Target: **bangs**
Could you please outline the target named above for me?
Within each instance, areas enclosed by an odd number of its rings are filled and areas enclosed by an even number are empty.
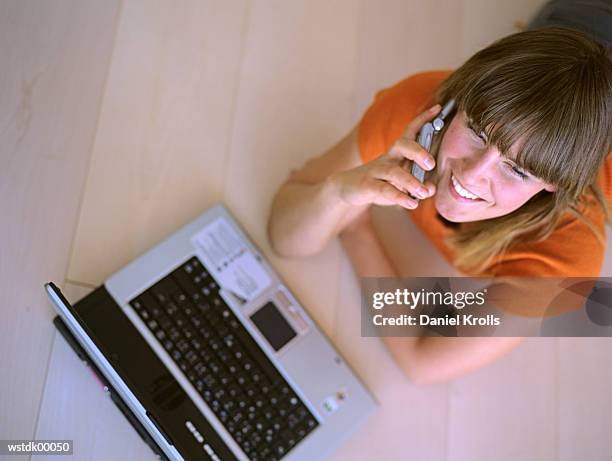
[[[612,125],[610,121],[612,110],[612,66],[602,47],[582,38],[579,34],[561,29],[553,29],[520,33],[503,39],[476,54],[443,82],[436,92],[438,102],[443,103],[454,97],[458,111],[463,110],[474,125],[485,133],[490,144],[496,146],[503,155],[511,159],[521,168],[538,178],[574,195],[581,193],[596,180],[598,171],[611,147],[612,139]]]
[[[521,77],[517,83],[506,77],[502,80],[490,79],[486,82],[478,82],[467,91],[457,94],[455,98],[458,109],[464,111],[474,124],[486,134],[490,144],[496,146],[504,156],[510,158],[520,167],[534,176],[548,183],[567,190],[583,182],[595,172],[598,166],[589,168],[589,163],[584,160],[593,156],[594,140],[601,136],[599,124],[586,120],[580,106],[584,104],[584,97],[574,93],[574,97],[568,98],[566,94],[579,89],[569,89],[562,79],[552,78],[535,82],[525,91],[525,83]]]

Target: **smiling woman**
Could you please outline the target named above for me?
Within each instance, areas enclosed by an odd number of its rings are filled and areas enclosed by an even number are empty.
[[[476,54],[456,71],[434,71],[413,75],[378,93],[359,124],[359,144],[362,163],[368,163],[393,147],[402,136],[405,125],[427,106],[455,99],[457,111],[432,148],[438,164],[430,179],[436,186],[436,195],[408,213],[453,265],[469,275],[598,276],[603,256],[604,223],[609,219],[607,200],[612,198],[612,163],[604,161],[610,149],[612,100],[611,92],[612,66],[603,47],[582,33],[562,28],[547,28],[510,35]]]
[[[383,249],[367,212],[371,205],[401,206],[451,265],[466,275],[482,277],[598,277],[603,263],[605,222],[610,219],[607,202],[612,198],[612,159],[606,160],[612,143],[612,66],[606,48],[579,31],[553,27],[510,35],[481,50],[455,71],[430,71],[412,75],[378,92],[354,130],[323,154],[309,160],[301,169],[293,170],[274,198],[267,231],[273,249],[282,256],[303,256],[317,252],[332,238],[339,235],[358,277],[395,277],[399,276]],[[402,369],[416,382],[443,381],[489,363],[518,345],[523,338],[486,338],[386,337],[382,339]],[[429,153],[415,141],[422,126],[435,118],[451,99],[455,101],[455,112],[449,114]],[[504,310],[532,317],[541,315],[517,301]],[[428,173],[423,184],[412,176],[409,159]],[[507,286],[502,298],[518,298],[516,290],[508,297]],[[407,237],[406,248],[409,252],[411,240]]]

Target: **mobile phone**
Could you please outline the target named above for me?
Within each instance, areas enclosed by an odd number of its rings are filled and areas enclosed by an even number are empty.
[[[455,104],[454,99],[450,99],[443,107],[441,111],[434,120],[423,125],[418,134],[417,141],[423,148],[429,152],[431,148],[433,137],[443,129],[444,125],[444,119],[453,111]],[[413,162],[411,174],[420,182],[424,182],[426,172],[415,162]]]

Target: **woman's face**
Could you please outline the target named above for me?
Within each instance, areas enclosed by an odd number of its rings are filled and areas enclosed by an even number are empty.
[[[453,222],[466,222],[483,220],[506,215],[519,208],[540,191],[545,190],[553,192],[555,187],[533,176],[513,163],[511,159],[503,157],[496,147],[487,145],[485,133],[477,133],[472,130],[465,112],[458,112],[447,129],[441,142],[437,157],[437,191],[435,197],[435,205],[438,212],[446,219]],[[517,145],[513,145],[510,158],[515,158]]]

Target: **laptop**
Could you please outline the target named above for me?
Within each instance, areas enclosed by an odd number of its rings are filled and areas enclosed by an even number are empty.
[[[162,460],[323,460],[364,422],[378,405],[370,393],[222,204],[216,204],[196,219],[113,275],[86,297],[71,305],[54,283],[46,283],[45,288],[59,314],[54,323],[78,354],[99,376],[111,397],[135,428]]]

